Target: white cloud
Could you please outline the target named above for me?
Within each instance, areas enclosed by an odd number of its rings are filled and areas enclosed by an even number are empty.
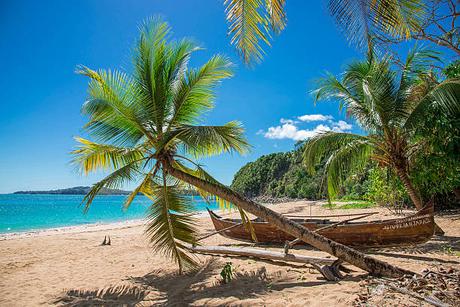
[[[293,124],[297,123],[297,121],[293,121],[295,120],[281,118],[280,121],[282,124]]]
[[[290,123],[286,123],[282,125],[274,127],[270,127],[264,135],[266,138],[273,139],[291,139],[296,141],[303,140],[313,137],[320,133],[324,132],[331,131],[331,128],[327,126],[321,124],[316,126],[314,129],[310,130],[302,129],[298,129],[298,127]]]
[[[257,132],[258,135],[262,135],[267,138],[272,139],[289,139],[297,141],[309,139],[321,133],[330,131],[341,132],[345,132],[352,129],[352,125],[342,120],[336,122],[332,121],[333,117],[329,115],[315,114],[311,114],[309,115],[305,115],[298,117],[302,122],[319,121],[326,121],[329,123],[323,124],[319,124],[312,129],[302,129],[298,127],[299,121],[281,118],[280,121],[281,125],[269,127],[267,131],[261,130]]]
[[[340,121],[333,123],[333,129],[331,130],[338,132],[342,132],[347,131],[352,129],[352,125],[342,120],[338,120]]]
[[[330,115],[316,114],[308,114],[300,116],[299,115],[298,119],[304,122],[321,121],[325,121],[333,119],[334,118]]]

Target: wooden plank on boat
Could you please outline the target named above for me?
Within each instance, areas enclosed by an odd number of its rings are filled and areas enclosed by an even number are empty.
[[[197,239],[196,242],[198,242],[219,233],[232,229],[241,225],[243,225],[243,223],[240,223],[233,225],[226,228],[221,229],[208,234],[202,236]]]
[[[291,218],[327,218],[344,217],[353,216],[370,215],[374,215],[379,213],[378,211],[374,211],[372,212],[368,212],[347,214],[329,215],[294,215],[282,214],[285,216]]]
[[[310,264],[332,264],[336,259],[307,256],[291,254],[292,253],[287,254],[279,252],[261,250],[250,248],[240,248],[221,246],[197,246],[195,247],[188,247],[189,251],[194,253],[227,256],[249,257],[253,257],[262,259],[275,260],[279,261],[299,263]]]

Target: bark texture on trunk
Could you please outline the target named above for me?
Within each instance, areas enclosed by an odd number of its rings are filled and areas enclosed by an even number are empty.
[[[423,207],[423,203],[420,196],[415,188],[412,183],[407,173],[404,169],[398,168],[397,167],[396,171],[411,199],[417,209],[417,210],[421,210]],[[445,233],[443,229],[435,222],[435,234],[438,235],[444,235]]]
[[[311,231],[299,224],[276,212],[251,200],[245,198],[239,194],[222,185],[214,184],[191,175],[175,168],[168,164],[167,171],[170,175],[210,193],[218,196],[234,204],[248,212],[274,225],[281,230],[315,247],[340,259],[356,266],[376,276],[399,277],[405,274],[415,275],[415,273],[389,264],[383,261],[376,259],[349,247],[328,239],[318,234]]]
[[[453,191],[454,194],[457,200],[460,200],[460,187],[456,187],[458,188],[454,188]]]
[[[412,201],[417,209],[419,210],[423,208],[423,204],[421,198],[414,187],[406,171],[398,168],[397,173],[408,193]]]

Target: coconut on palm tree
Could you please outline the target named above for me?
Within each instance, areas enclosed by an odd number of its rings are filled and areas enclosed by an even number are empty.
[[[460,79],[449,79],[440,83],[434,82],[428,70],[436,56],[431,52],[417,48],[409,52],[407,59],[400,72],[392,70],[390,58],[378,60],[371,52],[366,61],[354,62],[347,67],[340,80],[331,74],[320,80],[318,88],[314,91],[316,100],[333,99],[340,101],[340,107],[345,109],[348,116],[354,119],[368,135],[337,132],[322,133],[311,139],[305,144],[304,161],[310,172],[314,172],[315,165],[326,158],[325,169],[329,199],[336,196],[341,185],[351,171],[362,168],[368,163],[369,159],[373,160],[380,166],[390,168],[398,175],[417,209],[421,209],[424,205],[410,178],[410,162],[412,157],[423,145],[423,140],[414,140],[413,136],[418,126],[423,124],[423,115],[430,105],[436,104],[440,110],[454,117],[458,117],[460,113]]]
[[[128,182],[137,181],[137,186],[127,198],[124,207],[128,208],[136,196],[141,193],[151,200],[146,231],[155,250],[162,252],[178,263],[180,271],[195,266],[195,261],[186,250],[189,245],[195,243],[196,231],[194,220],[190,214],[194,205],[181,194],[184,186],[197,188],[205,197],[211,194],[237,206],[243,215],[245,210],[273,224],[282,230],[318,248],[372,273],[389,276],[398,276],[407,272],[361,253],[348,247],[329,240],[313,232],[266,207],[245,198],[216,181],[195,162],[195,158],[227,152],[245,152],[249,146],[243,135],[243,130],[239,123],[231,122],[222,126],[211,126],[201,125],[201,116],[213,107],[214,89],[218,82],[231,76],[231,64],[225,57],[215,56],[198,69],[188,67],[191,54],[199,49],[190,40],[170,41],[170,29],[166,23],[151,19],[142,28],[135,52],[133,73],[129,74],[119,71],[95,71],[85,67],[79,68],[78,73],[89,77],[89,97],[83,106],[83,113],[90,118],[85,127],[92,140],[77,138],[80,147],[73,152],[75,161],[85,173],[101,170],[111,170],[110,174],[92,187],[84,200],[87,209],[102,187],[117,188]]]

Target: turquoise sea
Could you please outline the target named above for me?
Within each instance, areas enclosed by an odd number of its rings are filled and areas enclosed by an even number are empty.
[[[36,194],[32,195],[8,194],[0,194],[0,233],[6,233],[38,230],[50,228],[70,226],[87,224],[117,222],[142,218],[146,215],[146,210],[151,203],[149,199],[144,196],[138,196],[127,211],[123,211],[122,206],[127,195],[109,195],[99,196],[95,198],[88,213],[84,214],[83,209],[80,205],[84,196],[82,195],[58,195]],[[197,211],[202,211],[209,207],[213,209],[217,208],[217,204],[213,202],[209,204],[201,198],[197,196],[186,196],[191,198]]]

